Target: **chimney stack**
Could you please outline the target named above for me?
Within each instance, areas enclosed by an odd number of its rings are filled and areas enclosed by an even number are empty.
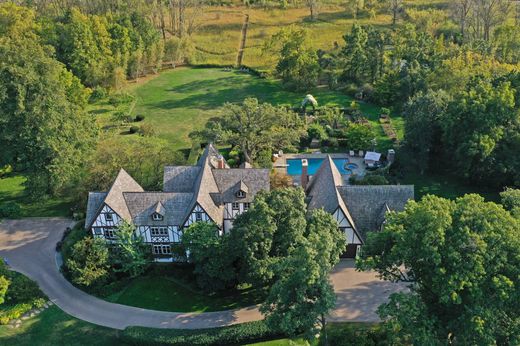
[[[302,159],[302,164],[301,181],[301,185],[305,192],[308,182],[309,182],[308,167],[308,160],[306,159]]]
[[[224,169],[225,167],[225,163],[224,159],[222,155],[219,155],[217,158],[217,169]]]

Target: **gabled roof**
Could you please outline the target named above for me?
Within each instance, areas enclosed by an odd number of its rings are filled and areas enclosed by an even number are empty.
[[[85,228],[87,228],[94,222],[97,215],[100,209],[107,194],[107,192],[89,192],[88,197],[87,209],[86,214],[85,224]]]
[[[237,184],[236,192],[243,191],[241,192],[247,193],[249,192],[249,188],[248,188],[247,184],[245,184],[243,180],[239,180],[241,181]]]
[[[188,208],[193,197],[192,193],[157,192],[156,192],[125,192],[123,195],[131,215],[133,223],[137,225],[181,225],[188,210]],[[156,221],[152,220],[151,215],[156,212],[159,205],[163,208],[163,220]]]
[[[122,218],[127,221],[131,221],[131,216],[123,196],[123,192],[144,192],[143,188],[123,169],[120,170],[105,199],[104,202],[107,205]]]
[[[91,213],[88,218],[90,221],[84,225],[86,228],[90,227],[99,213],[103,205],[105,204],[109,207],[123,219],[129,222],[131,221],[131,216],[123,196],[123,192],[144,192],[143,188],[123,169],[121,168],[112,185],[101,203],[99,203],[99,195],[92,196],[93,200],[90,200],[91,196],[90,193],[88,204],[99,204],[94,212],[91,208],[91,211],[87,206],[87,214]]]
[[[163,192],[193,192],[194,184],[200,172],[200,166],[164,166],[163,185]]]
[[[329,213],[334,213],[339,207],[351,225],[356,230],[356,225],[349,211],[339,193],[337,187],[344,185],[343,179],[332,159],[329,154],[323,161],[315,175],[311,178],[306,191],[309,199],[308,204],[308,209],[311,210],[322,208]]]
[[[326,211],[332,213],[336,210],[339,204],[339,200],[337,197],[336,186],[340,186],[344,184],[340,173],[328,154],[321,164],[317,172],[312,177],[306,189],[307,196],[310,198],[309,203],[309,210],[322,208]]]
[[[256,194],[262,190],[269,191],[269,169],[259,169],[239,168],[237,169],[216,169],[212,170],[220,195],[218,199],[221,203],[231,203],[236,201],[245,202],[252,202]],[[247,195],[243,198],[237,198],[236,194],[241,188]]]
[[[358,228],[364,237],[368,231],[377,231],[384,220],[387,211],[403,211],[408,200],[414,200],[414,185],[368,185],[364,186],[356,185],[346,185],[338,188],[341,196],[355,221]]]
[[[161,201],[158,201],[155,206],[152,214],[158,214],[162,216],[164,216],[166,211],[164,206]]]
[[[198,203],[201,207],[215,223],[220,225],[223,220],[223,206],[215,204],[211,194],[220,192],[213,176],[211,160],[216,155],[220,155],[210,143],[204,151],[197,164],[200,168],[200,172],[195,181],[193,190],[194,194],[188,210],[191,211]]]

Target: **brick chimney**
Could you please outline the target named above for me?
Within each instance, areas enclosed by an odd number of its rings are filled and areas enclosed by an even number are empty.
[[[220,154],[217,158],[217,169],[223,169],[225,168],[225,164],[224,157],[221,155]]]
[[[308,167],[308,160],[306,159],[302,159],[302,164],[301,181],[301,185],[305,192],[308,182],[309,182]]]

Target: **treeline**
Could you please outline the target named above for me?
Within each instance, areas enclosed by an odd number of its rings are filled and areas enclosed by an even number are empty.
[[[86,14],[75,8],[64,9],[55,17],[30,8],[9,3],[0,4],[0,114],[0,167],[8,167],[10,171],[22,172],[27,177],[26,190],[35,198],[62,195],[73,195],[80,201],[89,190],[106,189],[119,168],[124,166],[148,188],[156,188],[161,176],[163,163],[182,163],[182,154],[167,149],[167,144],[162,140],[140,137],[134,141],[122,141],[115,146],[111,138],[99,142],[99,129],[94,117],[86,112],[87,104],[95,95],[106,94],[105,89],[118,89],[128,77],[133,78],[143,74],[145,66],[154,66],[157,70],[162,62],[164,45],[160,34],[149,19],[139,12],[95,14]]]
[[[520,73],[518,67],[518,58],[511,54],[504,54],[515,36],[496,35],[489,45],[494,48],[486,51],[475,49],[469,44],[459,44],[420,30],[409,24],[393,32],[382,32],[371,27],[354,26],[349,34],[344,35],[345,45],[332,54],[323,58],[331,83],[344,83],[349,91],[364,99],[402,111],[405,118],[405,145],[422,173],[433,168],[451,172],[477,183],[484,183],[492,187],[520,186],[520,157],[514,153],[520,150],[518,134],[520,130],[520,103],[518,99],[520,91]],[[504,26],[497,29],[499,33],[509,26]]]

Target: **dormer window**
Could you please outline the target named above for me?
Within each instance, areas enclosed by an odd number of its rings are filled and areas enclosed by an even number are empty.
[[[153,213],[152,216],[152,220],[155,221],[162,221],[163,219],[163,215],[162,215],[158,213]]]
[[[239,198],[243,198],[247,195],[246,194],[244,191],[240,190],[238,192],[237,190],[236,197]]]

